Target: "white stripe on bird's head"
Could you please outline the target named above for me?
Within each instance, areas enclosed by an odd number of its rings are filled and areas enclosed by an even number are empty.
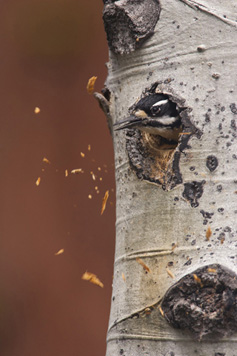
[[[164,104],[168,103],[168,99],[164,100],[159,101],[152,105],[152,107],[160,106]]]
[[[164,116],[160,118],[152,119],[154,120],[161,124],[165,126],[168,125],[170,125],[176,122],[179,118],[178,117],[174,117]]]

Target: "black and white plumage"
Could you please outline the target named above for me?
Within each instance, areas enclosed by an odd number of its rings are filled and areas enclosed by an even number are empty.
[[[171,101],[167,95],[155,93],[147,96],[139,100],[135,106],[130,116],[124,120],[120,122],[114,124],[114,129],[119,130],[129,128],[135,128],[147,132],[151,134],[158,135],[164,138],[169,141],[178,141],[179,135],[182,130],[181,120],[179,114],[179,112],[175,103]]]

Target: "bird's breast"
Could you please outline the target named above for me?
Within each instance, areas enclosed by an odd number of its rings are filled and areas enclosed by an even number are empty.
[[[180,134],[182,130],[181,127],[177,128],[172,128],[166,127],[168,128],[162,127],[157,127],[143,126],[145,127],[140,127],[139,129],[147,133],[155,135],[158,135],[170,141],[170,140],[174,141],[178,141],[179,137],[179,133]]]

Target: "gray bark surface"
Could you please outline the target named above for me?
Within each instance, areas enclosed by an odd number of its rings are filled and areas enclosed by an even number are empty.
[[[221,355],[230,356],[237,355],[237,334],[219,339],[211,337],[198,342],[188,332],[173,328],[162,315],[160,303],[167,290],[182,277],[202,266],[218,263],[236,272],[237,230],[237,177],[237,148],[236,133],[237,105],[237,5],[236,1],[202,0],[198,1],[184,0],[162,0],[161,11],[153,36],[143,44],[141,48],[129,54],[119,55],[110,52],[106,85],[111,92],[110,111],[113,123],[124,119],[128,114],[128,109],[141,95],[143,90],[156,81],[169,82],[168,86],[178,95],[185,99],[188,107],[192,108],[191,117],[192,122],[202,133],[201,137],[192,136],[189,142],[190,147],[181,154],[179,166],[183,182],[170,191],[165,191],[160,187],[138,179],[129,164],[126,148],[126,136],[124,130],[113,134],[115,157],[117,198],[116,215],[116,244],[111,312],[107,340],[107,356],[124,355],[128,356],[147,355],[200,356]],[[193,208],[183,193],[185,184],[200,181],[203,185],[203,193],[198,200],[198,205]],[[208,156],[214,156],[217,160],[217,166],[212,172],[207,161]],[[150,272],[146,270],[138,263],[137,258],[141,259],[149,268]],[[211,230],[210,239],[206,238],[207,228]]]

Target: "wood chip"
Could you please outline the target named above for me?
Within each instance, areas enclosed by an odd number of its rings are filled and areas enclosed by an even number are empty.
[[[89,272],[85,272],[82,276],[82,279],[90,282],[101,287],[102,289],[104,286],[104,285],[95,274]]]
[[[191,135],[191,132],[183,132],[179,133],[179,136],[184,135]]]
[[[40,108],[39,107],[35,107],[34,112],[35,114],[39,114],[40,112]]]
[[[44,156],[43,161],[44,163],[51,164],[51,162],[45,157]]]
[[[200,278],[195,274],[193,274],[194,280],[199,284],[200,284],[201,287],[203,287],[203,285]]]
[[[92,199],[92,195],[90,193],[88,196],[89,199]]]
[[[89,143],[88,147],[88,151],[91,151],[91,145]]]
[[[170,271],[167,267],[166,270],[168,274],[171,278],[174,278],[175,277],[171,270]]]
[[[91,94],[94,92],[95,81],[96,83],[97,78],[98,77],[94,76],[92,77],[88,80],[87,87],[87,91],[90,95]]]
[[[93,180],[96,180],[96,178],[95,174],[91,171],[90,173],[92,177]]]
[[[56,256],[64,253],[64,249],[60,249],[59,251],[54,254]]]
[[[105,194],[102,201],[101,215],[104,213],[106,206],[107,201],[109,197],[109,191],[108,189],[105,193]]]
[[[84,173],[84,171],[80,168],[76,169],[74,169],[70,172],[73,174]]]
[[[40,182],[41,182],[41,178],[39,177],[38,177],[35,184],[37,185],[35,186],[39,186]]]
[[[150,273],[151,273],[151,271],[149,267],[139,258],[136,258],[136,260],[144,269],[145,270]]]
[[[126,280],[126,278],[123,272],[122,274],[122,278],[125,282]]]
[[[68,177],[68,170],[66,168],[65,173],[65,177]]]
[[[210,226],[209,226],[206,231],[206,239],[208,242],[212,234],[212,230],[211,230]]]
[[[163,318],[164,316],[164,312],[161,307],[162,306],[159,306],[159,310],[162,316]]]
[[[149,307],[147,307],[146,309],[145,307],[144,313],[145,311],[145,315],[150,315],[152,311],[153,310]]]
[[[80,152],[81,157],[83,157],[84,159],[85,155],[83,152],[82,152]]]

